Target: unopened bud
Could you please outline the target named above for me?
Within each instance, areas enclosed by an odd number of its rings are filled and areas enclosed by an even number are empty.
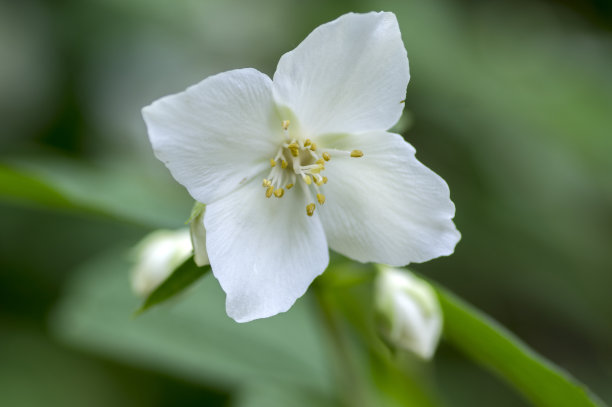
[[[442,331],[443,317],[435,291],[428,283],[405,270],[379,265],[379,271],[376,279],[375,300],[376,313],[379,324],[379,330],[387,343],[393,347],[410,351],[424,359],[431,359],[434,354]]]
[[[136,247],[134,251],[135,257],[135,264],[131,273],[131,282],[133,291],[138,295],[145,297],[158,287],[174,270],[190,257],[192,250],[192,244],[190,240],[190,233],[188,227],[176,230],[158,230],[146,236]]]

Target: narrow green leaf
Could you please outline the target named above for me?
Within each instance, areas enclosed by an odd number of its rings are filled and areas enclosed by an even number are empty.
[[[195,263],[192,256],[184,262],[153,291],[149,295],[139,309],[135,312],[135,316],[139,315],[151,307],[161,303],[180,293],[211,270],[209,265],[198,267]]]
[[[2,165],[0,165],[0,199],[21,202],[30,202],[55,208],[73,208],[75,205],[63,194],[59,191],[36,177],[23,173]]]
[[[50,155],[40,157],[16,158],[0,163],[0,200],[20,205],[32,205],[46,209],[61,210],[108,218],[141,226],[157,228],[173,228],[182,223],[193,201],[173,180],[161,177],[159,181],[157,175],[143,170],[132,163],[114,162],[101,162],[85,164]]]
[[[475,361],[496,373],[508,382],[536,406],[558,407],[603,406],[605,405],[583,385],[579,383],[569,374],[545,359],[529,348],[518,338],[498,323],[444,289],[436,287],[440,302],[444,315],[444,338]]]

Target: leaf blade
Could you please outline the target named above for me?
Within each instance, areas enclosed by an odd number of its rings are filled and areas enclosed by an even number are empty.
[[[191,256],[178,267],[154,290],[149,294],[141,306],[135,311],[134,316],[138,316],[153,306],[158,305],[177,295],[186,289],[206,274],[211,270],[210,265],[199,267],[194,263],[193,256]]]
[[[32,202],[33,204],[44,205],[55,208],[71,209],[75,206],[68,197],[67,197],[58,190],[47,184],[34,176],[24,173],[0,164],[0,184],[3,188],[0,188],[0,196],[3,200],[21,202]]]
[[[489,317],[441,287],[430,281],[436,290],[444,315],[444,338],[479,364],[492,371],[509,383],[527,399],[536,406],[549,407],[605,406],[605,404],[569,374],[541,356],[531,349],[512,333]]]
[[[33,206],[37,208],[64,211],[105,218],[147,228],[173,228],[183,223],[186,214],[193,205],[191,197],[186,193],[172,180],[136,166],[132,163],[117,161],[98,161],[86,164],[54,155],[32,156],[0,161],[0,201],[21,206]]]
[[[260,382],[271,384],[279,389],[291,386],[306,389],[305,399],[310,400],[314,396],[332,398],[335,393],[325,341],[321,340],[325,332],[311,312],[311,303],[307,300],[300,300],[289,311],[274,318],[257,320],[247,324],[238,324],[225,314],[225,294],[219,285],[212,281],[192,286],[193,290],[171,306],[163,307],[135,319],[129,317],[129,311],[140,305],[126,281],[131,265],[124,255],[126,247],[117,247],[91,259],[82,265],[68,284],[66,295],[58,305],[51,318],[52,329],[58,340],[85,351],[100,354],[128,364],[165,372],[190,381],[241,392]],[[316,402],[309,405],[331,405]]]

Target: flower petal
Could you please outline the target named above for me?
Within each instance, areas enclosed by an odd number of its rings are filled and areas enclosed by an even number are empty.
[[[413,352],[422,358],[428,360],[432,358],[437,347],[442,330],[442,315],[439,310],[434,314],[429,316],[425,314],[419,305],[414,299],[407,296],[400,295],[396,295],[392,297],[393,306],[396,312],[394,323],[397,327],[395,331],[391,333],[391,339],[395,342],[396,346]]]
[[[203,203],[211,202],[234,190],[263,169],[282,141],[282,130],[271,94],[271,81],[269,77],[253,69],[239,69],[212,76],[180,93],[162,98],[143,109],[143,115],[156,156],[167,166],[176,180],[187,188],[192,197]]]
[[[353,259],[363,262],[376,262],[399,266],[414,262],[423,262],[439,256],[451,254],[460,236],[452,221],[455,210],[449,196],[449,189],[444,180],[417,160],[414,148],[398,135],[384,132],[357,135],[346,135],[328,139],[327,143],[333,142],[338,149],[346,150],[359,149],[365,154],[359,158],[342,157],[331,153],[332,158],[326,165],[325,175],[329,178],[328,184],[323,186],[327,199],[319,213],[325,229],[330,248]]]
[[[228,315],[239,322],[268,317],[288,310],[299,297],[303,295],[313,279],[324,271],[328,264],[329,256],[325,235],[317,214],[312,217],[306,215],[306,199],[299,187],[285,193],[284,197],[267,199],[259,181],[254,181],[223,198],[207,206],[204,222],[207,233],[207,249],[213,272],[227,295],[226,306]]]
[[[331,22],[319,26],[296,48],[282,56],[274,76],[274,95],[277,102],[290,108],[300,120],[303,127],[309,132],[308,136],[334,132],[355,132],[389,129],[399,118],[404,106],[403,101],[409,79],[409,69],[407,56],[395,15],[387,12],[373,13],[363,14],[346,14]]]

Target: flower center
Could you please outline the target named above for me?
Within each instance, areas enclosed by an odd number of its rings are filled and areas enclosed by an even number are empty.
[[[282,126],[286,140],[280,146],[275,156],[270,159],[271,171],[267,178],[263,179],[262,185],[266,190],[265,195],[268,199],[273,196],[280,198],[284,197],[285,189],[289,190],[295,186],[296,182],[301,182],[308,201],[306,208],[307,216],[313,216],[316,207],[311,190],[313,188],[319,205],[323,205],[326,199],[321,187],[328,182],[328,178],[320,173],[325,170],[325,163],[331,160],[332,155],[342,157],[362,157],[363,153],[359,150],[348,151],[332,149],[322,150],[318,148],[316,143],[308,139],[290,138],[288,130],[290,124],[289,120],[284,120]]]

